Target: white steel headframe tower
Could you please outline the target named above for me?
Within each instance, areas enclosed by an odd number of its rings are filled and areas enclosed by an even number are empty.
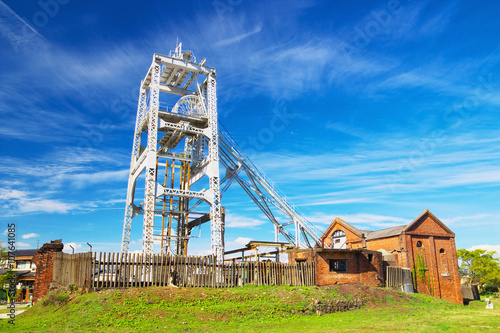
[[[219,144],[215,69],[205,66],[205,59],[198,64],[190,51],[182,52],[181,44],[168,56],[154,54],[152,63],[145,77],[141,82],[128,185],[122,242],[122,253],[128,253],[132,220],[136,215],[143,214],[143,252],[151,255],[153,251],[153,239],[160,240],[160,248],[163,253],[187,254],[187,244],[193,227],[210,220],[212,251],[219,261],[223,260],[224,247],[223,238],[224,229],[219,186]],[[144,202],[138,205],[134,203],[137,179],[145,170]],[[171,99],[173,95],[181,96],[173,107],[165,107],[159,96],[166,96]],[[210,213],[194,211],[199,207],[203,207],[205,202],[210,206]],[[198,85],[197,76],[205,76],[202,84]],[[203,181],[208,188],[201,188]],[[142,141],[146,141],[146,145],[142,145]]]

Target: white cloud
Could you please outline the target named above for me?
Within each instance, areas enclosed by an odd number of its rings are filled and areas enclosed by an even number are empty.
[[[227,214],[226,217],[226,228],[255,228],[266,223],[267,223],[267,221],[251,218],[246,217],[232,214]]]
[[[227,246],[225,247],[235,247],[237,248],[242,247],[249,243],[249,242],[253,240],[251,238],[243,237],[237,237],[237,238],[231,241],[226,241],[225,245]]]
[[[28,239],[31,238],[40,237],[40,235],[36,233],[30,233],[22,235],[23,240],[24,239]]]
[[[69,246],[72,246],[73,247],[75,252],[78,252],[79,249],[82,248],[82,244],[80,244],[73,242],[69,242],[64,244],[63,252],[70,253],[70,254],[73,253],[73,249]]]
[[[350,199],[345,199],[331,200],[312,202],[304,204],[296,205],[294,206],[310,206],[329,205],[337,205],[349,203],[366,203],[367,201],[371,201],[370,199],[360,198],[354,198]]]
[[[467,249],[467,250],[472,251],[478,249],[480,249],[490,251],[494,251],[496,252],[495,256],[496,258],[500,258],[500,245],[491,245],[485,244],[483,245],[475,245]]]
[[[13,212],[22,213],[66,213],[71,210],[78,208],[78,204],[65,203],[55,199],[48,199],[34,195],[28,192],[18,190],[6,189],[0,189],[0,203],[4,209],[9,209]]]
[[[202,256],[207,256],[212,254],[210,249],[202,250],[203,249],[198,249],[196,250],[190,251],[189,255]]]
[[[27,248],[31,247],[31,245],[27,243],[21,242],[16,242],[15,245],[17,247]]]

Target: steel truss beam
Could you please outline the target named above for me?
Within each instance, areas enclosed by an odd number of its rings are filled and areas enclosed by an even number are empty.
[[[255,165],[234,140],[226,129],[221,125],[219,128],[221,163],[226,169],[225,183],[222,193],[226,192],[230,184],[235,180],[244,190],[267,217],[275,227],[275,231],[283,236],[291,243],[299,247],[312,247],[316,244],[320,243],[319,238],[321,234],[319,230],[304,217],[295,207],[267,177]],[[283,223],[279,223],[277,218],[270,208],[269,204],[273,206],[286,216],[292,220],[292,222],[287,221]],[[295,237],[284,228],[292,223],[295,228]],[[300,234],[304,240],[301,240]]]

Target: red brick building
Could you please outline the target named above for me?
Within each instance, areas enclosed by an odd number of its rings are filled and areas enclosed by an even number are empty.
[[[374,286],[383,284],[384,278],[385,266],[397,266],[411,269],[416,275],[418,292],[432,295],[454,303],[463,304],[455,241],[455,234],[427,209],[410,224],[376,231],[363,231],[358,229],[337,217],[323,234],[321,248],[309,250],[291,250],[288,259],[297,261],[306,260],[314,260],[316,264],[316,281],[317,285],[359,282]]]
[[[383,257],[382,253],[365,249],[340,249],[316,248],[314,249],[299,249],[287,251],[289,256],[289,262],[311,261],[315,262],[315,284],[320,286],[325,285],[351,283],[361,283],[375,287],[384,286],[384,274]]]

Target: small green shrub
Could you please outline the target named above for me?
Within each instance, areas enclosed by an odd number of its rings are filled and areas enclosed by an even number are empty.
[[[59,303],[60,304],[64,303],[69,300],[69,295],[65,293],[59,293],[57,296],[57,300]]]
[[[68,287],[68,289],[70,293],[71,294],[77,291],[78,289],[76,285],[72,284],[71,283]]]
[[[48,294],[46,298],[45,298],[41,301],[41,305],[44,307],[52,305],[60,306],[62,304],[68,301],[69,297],[70,296],[66,293],[58,292],[52,292]]]

